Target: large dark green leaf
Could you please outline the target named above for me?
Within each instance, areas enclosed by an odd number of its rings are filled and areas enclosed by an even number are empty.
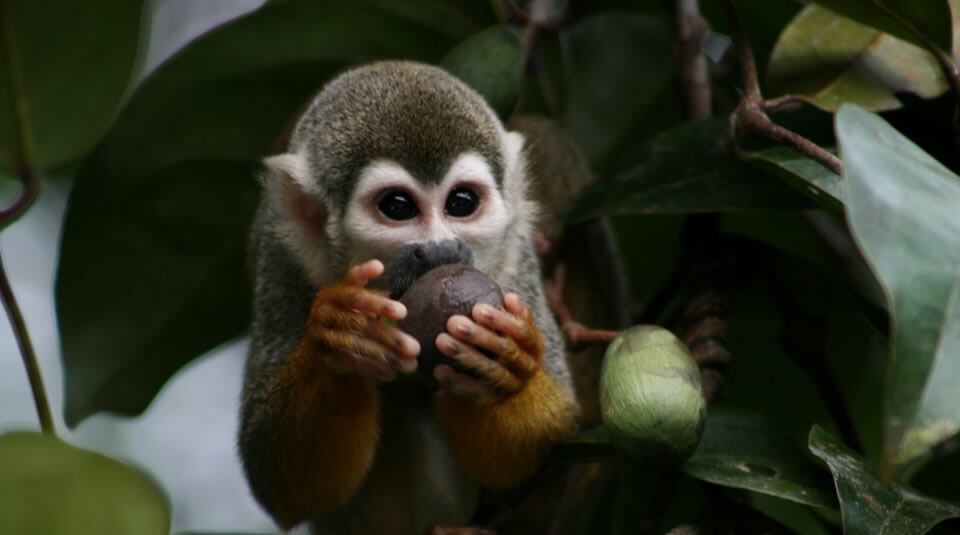
[[[520,30],[511,26],[502,25],[492,27],[471,37],[452,50],[441,62],[441,66],[465,82],[482,95],[504,121],[509,116],[517,101],[523,76],[522,65],[521,34]]]
[[[905,535],[922,534],[947,519],[960,517],[960,507],[921,495],[904,485],[884,480],[877,469],[855,454],[835,437],[818,426],[814,426],[809,435],[809,449],[828,465],[832,473],[840,502],[845,535]]]
[[[622,214],[650,214],[791,209],[809,208],[811,204],[800,194],[779,180],[737,160],[728,150],[724,137],[725,119],[719,119],[680,126],[655,137],[631,151],[623,160],[612,166],[609,176],[590,185],[570,212],[568,220],[572,222],[605,215]]]
[[[275,142],[323,81],[349,63],[388,57],[436,61],[473,27],[442,0],[423,0],[399,3],[391,0],[333,1],[291,0],[275,3],[217,29],[194,42],[152,74],[133,97],[105,140],[81,169],[66,215],[56,293],[65,364],[66,420],[71,426],[93,413],[104,410],[133,415],[143,410],[171,374],[196,356],[244,332],[248,321],[249,300],[244,247],[257,196],[256,169],[258,158],[277,150]]]
[[[782,34],[771,55],[768,76],[770,90],[776,94],[794,94],[827,111],[835,111],[843,102],[851,102],[872,110],[889,110],[902,106],[896,94],[910,92],[928,100],[947,92],[948,86],[939,63],[929,51],[816,5],[809,5],[800,12]]]
[[[923,47],[925,38],[940,49],[949,52],[952,48],[951,12],[947,0],[814,0],[814,2],[852,19]]]
[[[771,419],[756,413],[733,410],[711,409],[703,436],[696,452],[683,465],[683,472],[699,479],[723,486],[745,489],[813,506],[832,507],[836,503],[829,485],[829,480],[796,442]]]
[[[55,438],[31,432],[14,432],[0,436],[0,533],[13,534],[73,535],[83,533],[165,535],[169,533],[170,509],[165,496],[149,477],[135,469],[99,454],[71,446]]]
[[[65,163],[86,153],[107,130],[131,77],[140,35],[142,0],[106,0],[95,2],[80,0],[5,0],[0,6],[0,78],[0,139],[6,145],[20,144],[20,137],[16,129],[14,106],[25,106],[27,119],[36,151],[34,164],[46,168]],[[22,79],[21,95],[11,93],[10,81]]]
[[[779,145],[753,152],[738,149],[738,153],[742,159],[782,179],[806,195],[820,207],[834,211],[842,211],[842,179],[824,166],[789,147]]]
[[[960,349],[956,342],[956,292],[960,253],[960,179],[876,115],[851,105],[842,107],[837,117],[836,128],[843,158],[847,218],[857,242],[885,290],[892,314],[892,353],[889,363],[885,399],[885,457],[888,464],[900,465],[918,457],[930,447],[960,430],[960,403],[956,403],[956,384],[960,376]]]

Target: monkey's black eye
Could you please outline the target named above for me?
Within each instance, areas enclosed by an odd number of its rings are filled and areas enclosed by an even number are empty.
[[[417,216],[419,212],[416,204],[412,198],[406,193],[401,191],[391,191],[381,198],[378,204],[378,210],[386,217],[393,220],[408,220]]]
[[[457,188],[451,191],[446,201],[444,209],[446,214],[455,217],[466,217],[475,212],[479,204],[479,197],[472,190],[464,188]]]

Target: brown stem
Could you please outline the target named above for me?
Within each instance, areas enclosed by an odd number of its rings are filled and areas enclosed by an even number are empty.
[[[763,107],[767,112],[775,113],[781,111],[785,111],[798,108],[806,104],[802,97],[796,95],[789,94],[765,100]]]
[[[32,206],[38,197],[40,186],[40,175],[32,165],[35,160],[32,135],[29,119],[29,113],[14,26],[7,1],[0,0],[0,50],[7,68],[8,92],[13,103],[16,153],[9,159],[21,182],[21,192],[11,205],[0,210],[0,229],[4,229],[17,220]],[[15,335],[29,380],[42,430],[48,435],[55,435],[55,429],[39,366],[27,327],[0,258],[0,296]]]
[[[43,432],[52,436],[56,435],[51,411],[48,403],[41,372],[25,321],[19,308],[11,287],[1,257],[0,260],[0,297],[9,319],[12,329],[17,340],[32,391],[38,415]]]
[[[543,30],[549,30],[556,29],[556,25],[551,19],[551,15],[554,10],[554,0],[532,0],[528,10],[525,15],[520,17],[525,25],[525,32],[522,44],[522,64],[525,71],[530,71],[532,60],[540,36]]]
[[[575,350],[587,345],[594,344],[606,345],[619,335],[620,331],[597,329],[590,328],[575,320],[563,297],[566,268],[562,262],[558,262],[551,277],[544,281],[544,292],[549,307],[556,317],[569,347]]]
[[[32,134],[29,119],[29,110],[24,88],[23,73],[17,46],[14,26],[5,0],[0,0],[0,52],[7,67],[8,75],[8,91],[13,104],[14,122],[17,137],[15,141],[15,154],[11,155],[9,163],[21,180],[21,192],[11,205],[0,210],[0,229],[5,228],[20,218],[38,197],[40,185],[39,175],[32,166],[34,161]]]
[[[741,72],[744,94],[739,105],[733,113],[731,127],[750,135],[768,138],[789,146],[837,174],[842,174],[842,165],[840,159],[810,140],[773,122],[766,113],[769,109],[781,106],[787,99],[773,100],[769,102],[764,101],[760,90],[755,59],[748,39],[744,30],[733,0],[723,0],[722,4],[729,20],[729,25]]]
[[[712,98],[707,63],[702,50],[702,44],[709,31],[709,25],[700,13],[698,0],[675,0],[675,24],[677,35],[680,68],[679,72],[680,84],[685,104],[686,114],[689,120],[699,120],[709,118],[712,113]]]
[[[842,164],[840,159],[825,149],[808,139],[773,122],[762,107],[763,101],[758,105],[745,98],[734,112],[735,125],[736,129],[749,135],[765,137],[789,146],[795,150],[819,163],[836,174],[842,174]]]
[[[756,64],[750,43],[744,30],[733,0],[723,0],[722,4],[729,22],[729,26],[740,68],[745,94],[743,99],[757,102],[762,101],[758,80]]]

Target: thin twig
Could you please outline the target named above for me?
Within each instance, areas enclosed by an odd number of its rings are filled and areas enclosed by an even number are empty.
[[[756,102],[762,101],[758,80],[756,64],[751,47],[733,0],[723,0],[722,3],[728,22],[740,68],[744,92],[744,100],[750,100]]]
[[[758,106],[744,99],[734,113],[736,130],[752,135],[765,137],[789,146],[798,152],[816,161],[837,175],[842,174],[842,162],[838,157],[806,138],[773,122],[762,108],[762,103]]]
[[[35,201],[39,193],[40,184],[39,175],[32,167],[35,160],[32,133],[29,118],[29,109],[24,88],[23,74],[16,42],[15,30],[6,0],[0,0],[0,32],[2,36],[0,47],[4,62],[7,66],[8,76],[8,91],[12,101],[14,114],[14,122],[17,135],[14,154],[8,155],[10,159],[9,164],[15,171],[21,182],[21,192],[11,205],[0,210],[0,229],[5,228],[20,218]]]
[[[681,90],[684,99],[687,118],[694,121],[709,118],[712,113],[712,99],[709,75],[706,59],[702,51],[703,42],[710,30],[709,25],[700,12],[698,0],[676,0],[674,14],[680,65],[679,72]]]
[[[32,391],[38,415],[43,432],[52,436],[56,435],[51,411],[48,402],[41,373],[33,346],[23,317],[13,293],[1,257],[0,260],[0,298],[1,298],[19,347]]]
[[[608,344],[622,332],[620,331],[597,329],[590,328],[575,320],[563,297],[565,285],[565,266],[562,262],[557,264],[551,277],[544,281],[544,292],[549,307],[556,317],[569,347],[575,350],[587,345],[597,344],[604,345]]]
[[[6,0],[0,0],[0,48],[8,73],[8,91],[13,104],[15,129],[17,136],[15,140],[15,153],[8,162],[17,174],[21,182],[21,192],[11,205],[0,210],[0,229],[4,229],[17,220],[33,205],[39,195],[40,177],[34,166],[35,159],[32,133],[29,118],[29,109],[24,88],[23,73],[16,41],[15,30]],[[39,366],[27,327],[0,258],[0,296],[19,346],[32,391],[42,430],[49,435],[56,435],[55,429]]]
[[[749,135],[765,137],[789,146],[837,174],[842,173],[842,164],[839,158],[810,140],[773,122],[766,113],[771,109],[778,108],[786,102],[798,99],[783,97],[769,101],[764,101],[760,90],[755,59],[752,50],[733,0],[723,0],[723,6],[729,21],[729,26],[740,67],[744,93],[740,103],[732,115],[731,128]]]

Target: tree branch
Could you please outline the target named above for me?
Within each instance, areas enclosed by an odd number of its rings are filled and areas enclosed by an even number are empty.
[[[26,324],[13,293],[1,257],[0,260],[0,297],[7,314],[19,347],[32,391],[41,427],[44,433],[52,436],[56,434],[51,411],[48,403],[42,376]]]
[[[702,49],[703,42],[709,32],[709,25],[700,13],[698,0],[676,0],[674,13],[679,61],[679,76],[681,89],[684,99],[687,118],[694,121],[709,118],[712,114],[712,98],[708,67]]]
[[[0,0],[0,48],[8,73],[8,92],[13,103],[15,129],[17,136],[13,154],[8,156],[8,163],[15,171],[21,182],[21,192],[11,205],[0,210],[0,229],[4,229],[20,218],[36,201],[40,188],[40,175],[34,167],[35,158],[28,106],[14,27],[7,2]],[[27,327],[0,258],[0,296],[19,346],[32,391],[41,427],[46,434],[55,435],[55,429],[39,366]]]
[[[731,117],[731,140],[737,131],[750,135],[768,138],[791,147],[837,174],[842,174],[842,165],[839,158],[810,140],[775,123],[767,115],[768,111],[782,107],[786,103],[797,103],[799,99],[793,96],[787,96],[769,101],[765,101],[760,90],[755,59],[752,50],[733,0],[723,0],[722,4],[729,21],[729,25],[741,72],[744,95]]]

